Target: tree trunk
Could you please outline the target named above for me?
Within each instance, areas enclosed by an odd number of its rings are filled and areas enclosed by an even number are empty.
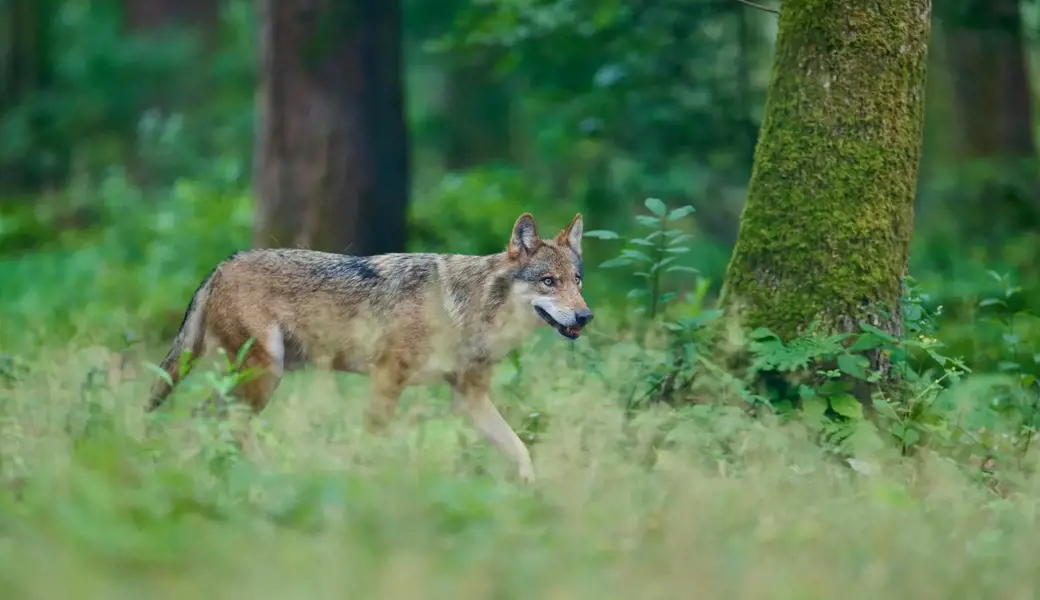
[[[1001,234],[1034,229],[1040,224],[1040,187],[1038,179],[1032,103],[1018,0],[950,0],[939,7],[938,14],[942,20],[944,45],[953,91],[958,160],[963,185],[957,187],[969,193],[963,213],[973,215],[971,222],[964,225],[983,239],[1000,240]]]
[[[927,49],[930,30],[930,0],[896,0],[848,3],[837,0],[786,0],[781,4],[776,54],[751,180],[734,253],[724,281],[723,304],[745,327],[767,327],[783,339],[790,339],[817,320],[829,331],[858,331],[858,322],[863,319],[897,336],[903,329],[900,314],[901,277],[906,274],[913,223],[913,207],[922,136]]]
[[[254,178],[257,207],[253,244],[258,247],[294,246],[363,255],[405,250],[406,210],[410,184],[410,161],[404,110],[400,0],[356,0],[347,4],[330,0],[260,0],[261,62]]]
[[[0,6],[0,125],[9,118],[23,119],[30,146],[11,155],[0,155],[0,198],[16,193],[38,190],[62,175],[66,161],[66,152],[60,142],[54,138],[51,121],[38,110],[40,92],[45,92],[52,82],[53,69],[52,50],[52,37],[56,8],[53,0],[9,0]]]

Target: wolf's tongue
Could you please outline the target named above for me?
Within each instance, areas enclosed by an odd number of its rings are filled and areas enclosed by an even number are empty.
[[[566,329],[568,333],[576,335],[580,333],[580,328],[574,327],[567,327]]]

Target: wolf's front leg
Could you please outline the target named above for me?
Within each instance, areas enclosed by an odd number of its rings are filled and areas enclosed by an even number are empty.
[[[365,415],[366,429],[371,433],[378,433],[385,430],[396,413],[406,374],[402,362],[394,357],[388,356],[379,361],[370,372],[371,392],[370,402]]]
[[[454,411],[465,416],[469,422],[514,462],[522,481],[529,483],[535,481],[535,473],[528,449],[492,403],[489,396],[491,372],[466,373],[460,377],[453,386],[452,405]]]

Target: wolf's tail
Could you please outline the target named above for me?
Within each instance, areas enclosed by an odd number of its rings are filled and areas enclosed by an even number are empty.
[[[205,325],[207,306],[216,273],[216,269],[203,282],[192,297],[179,330],[168,353],[159,365],[161,370],[170,378],[159,377],[152,386],[150,397],[145,409],[148,413],[162,405],[182,377],[188,373],[204,348],[205,332]],[[185,351],[190,352],[190,359],[181,370],[181,357]]]

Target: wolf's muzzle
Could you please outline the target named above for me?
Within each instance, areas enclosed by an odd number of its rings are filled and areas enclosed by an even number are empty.
[[[593,312],[588,309],[576,312],[574,316],[576,323],[578,327],[583,327],[593,320],[594,316]]]

